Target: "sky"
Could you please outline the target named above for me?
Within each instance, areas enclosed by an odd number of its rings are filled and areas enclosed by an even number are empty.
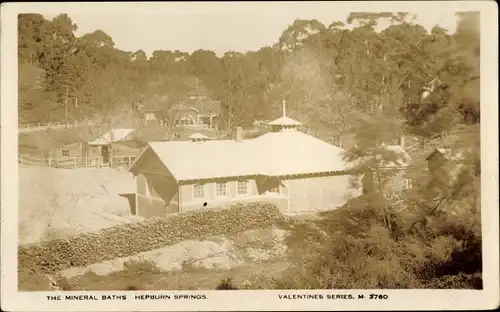
[[[111,36],[117,48],[127,51],[144,50],[149,57],[154,50],[178,50],[190,53],[199,49],[214,50],[219,56],[228,51],[246,52],[254,51],[277,42],[282,32],[297,19],[316,19],[327,26],[335,21],[345,22],[350,12],[373,11],[373,5],[353,2],[357,5],[338,2],[315,2],[309,3],[299,2],[279,3],[275,2],[245,3],[234,2],[224,3],[156,3],[132,4],[122,7],[109,5],[100,7],[88,5],[79,11],[73,8],[53,10],[43,15],[50,19],[61,13],[67,13],[78,27],[77,36],[100,29]],[[399,2],[386,2],[394,7],[378,4],[377,11],[402,11],[417,15],[415,21],[429,30],[436,24],[454,33],[456,25],[456,19],[454,10],[432,9],[431,3],[412,5],[405,3],[403,8]]]

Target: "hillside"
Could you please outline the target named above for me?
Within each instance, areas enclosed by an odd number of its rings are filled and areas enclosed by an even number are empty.
[[[44,103],[42,98],[43,90],[43,83],[45,71],[41,68],[35,65],[21,62],[18,69],[19,113],[20,118],[19,123],[25,123],[45,121],[46,120],[43,113],[39,108]]]

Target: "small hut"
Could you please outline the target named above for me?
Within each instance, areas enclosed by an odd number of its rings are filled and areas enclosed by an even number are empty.
[[[109,166],[122,164],[125,160],[126,163],[131,163],[139,153],[144,143],[143,141],[138,139],[135,135],[135,129],[112,129],[94,140],[88,142],[87,145],[88,146],[87,153],[92,154],[98,153],[102,158],[102,164],[105,166]]]

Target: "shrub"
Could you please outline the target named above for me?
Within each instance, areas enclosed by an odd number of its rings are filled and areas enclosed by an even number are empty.
[[[298,261],[294,267],[276,278],[271,288],[288,289],[330,289],[411,288],[481,288],[481,240],[477,233],[476,224],[467,223],[444,212],[431,215],[427,215],[414,211],[403,211],[389,208],[382,210],[380,204],[372,197],[361,197],[349,203],[347,207],[323,214],[323,220],[292,226],[299,233],[291,236],[297,246],[301,246]],[[326,239],[316,236],[321,231],[327,232]],[[315,226],[320,227],[315,236],[312,232]],[[298,236],[302,237],[303,244],[297,245]],[[320,243],[310,244],[312,240]],[[261,288],[259,284],[253,288]],[[382,212],[387,215],[381,217]]]
[[[227,278],[222,280],[221,281],[217,287],[216,286],[216,290],[236,290],[238,289],[233,283],[231,278]]]

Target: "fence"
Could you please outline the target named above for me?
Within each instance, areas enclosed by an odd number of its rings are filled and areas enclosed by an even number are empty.
[[[114,167],[122,167],[120,166],[130,167],[135,160],[137,156],[112,156],[111,159],[111,166]]]
[[[98,168],[103,166],[102,157],[40,157],[36,157],[28,155],[18,154],[18,163],[23,165],[34,166],[42,166],[56,168],[63,168],[67,169],[78,168],[86,168],[93,167]]]
[[[76,121],[68,123],[67,123],[63,121],[58,121],[56,122],[37,123],[29,124],[22,124],[18,125],[18,131],[21,132],[25,132],[38,131],[47,129],[70,128],[81,126],[86,126],[84,125],[91,126],[97,125],[99,124],[93,121],[86,121],[80,122]]]
[[[425,141],[425,148],[427,149],[431,148],[446,147],[450,144],[450,137],[454,135],[460,134],[466,132],[466,130],[455,129],[448,132],[439,133],[432,136],[426,140]],[[407,152],[414,152],[418,150],[420,148],[424,146],[422,142],[418,142],[406,147]]]
[[[116,167],[124,167],[128,168],[135,160],[137,156],[112,156],[110,164],[103,164],[103,157],[36,157],[28,155],[18,154],[18,163],[23,165],[34,166],[43,166],[47,167],[68,169],[81,168],[87,168]]]

